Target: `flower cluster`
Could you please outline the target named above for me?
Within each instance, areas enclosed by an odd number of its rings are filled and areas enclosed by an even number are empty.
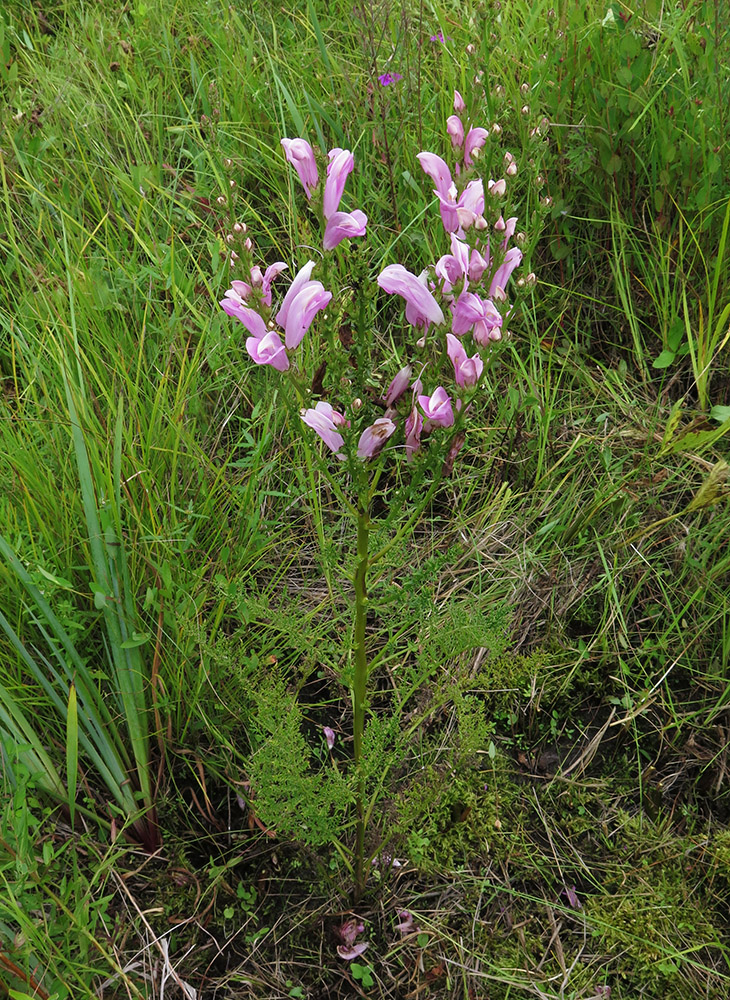
[[[443,434],[447,468],[451,467],[463,439],[462,429],[471,398],[483,376],[486,354],[503,335],[504,323],[510,312],[506,291],[510,277],[522,260],[522,250],[509,244],[515,235],[517,217],[503,218],[499,204],[518,168],[513,155],[506,153],[502,161],[506,177],[485,182],[476,172],[480,152],[489,138],[489,130],[470,124],[462,96],[455,92],[454,111],[445,124],[456,158],[453,175],[448,163],[435,153],[423,152],[417,155],[424,172],[433,182],[450,251],[417,276],[398,263],[388,264],[375,279],[381,290],[405,300],[405,320],[420,333],[417,346],[423,353],[431,329],[436,330],[440,349],[423,356],[417,373],[412,362],[402,366],[389,384],[378,415],[359,414],[363,401],[351,399],[339,408],[324,399],[301,409],[301,418],[340,460],[367,461],[378,455],[387,444],[400,449],[410,463],[435,431]],[[245,348],[256,364],[267,364],[284,373],[292,366],[292,356],[316,317],[332,301],[332,293],[311,277],[315,264],[310,260],[298,271],[272,320],[272,283],[286,266],[283,262],[251,267],[248,279],[233,281],[220,306],[244,325],[249,333]],[[352,152],[336,148],[328,153],[324,188],[320,192],[320,173],[313,149],[303,138],[285,139],[281,141],[288,162],[295,168],[306,196],[323,223],[322,248],[330,252],[344,240],[366,235],[367,218],[361,210],[346,212],[339,210],[347,178],[355,166]],[[433,383],[429,392],[424,387],[424,380]],[[440,358],[448,364],[439,373]]]

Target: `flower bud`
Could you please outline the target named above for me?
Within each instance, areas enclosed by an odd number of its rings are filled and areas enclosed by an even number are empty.
[[[526,283],[524,277],[520,277],[516,282],[516,286],[521,290],[522,290],[526,287]]]
[[[474,45],[470,42],[466,47],[466,53],[469,55],[473,55],[476,50]]]
[[[495,98],[499,99],[503,99],[505,96],[505,89],[503,85],[498,85],[495,87],[494,94]]]
[[[506,169],[506,173],[509,177],[513,177],[517,174],[518,170],[516,162],[513,162],[508,165]]]
[[[525,276],[524,280],[527,287],[535,287],[537,279],[535,272],[531,272]]]
[[[235,180],[231,179],[230,178],[229,183],[230,188],[234,188],[236,185],[236,184]]]
[[[483,231],[488,228],[488,221],[481,215],[476,218],[474,225],[476,230]]]
[[[529,105],[524,104],[521,109],[521,113],[526,116],[529,115],[530,111]]]
[[[506,224],[504,219],[501,214],[497,221],[495,222],[494,227],[495,231],[500,232],[504,232],[506,228]]]
[[[529,84],[525,82],[520,87],[520,92],[524,95],[528,94],[530,89]]]
[[[545,184],[545,180],[543,176],[544,175],[538,174],[535,181],[536,185],[536,186],[541,187]]]
[[[353,412],[357,412],[361,409],[363,404],[362,399],[356,397],[352,402],[352,407]]]
[[[239,234],[245,234],[247,231],[247,227],[245,223],[240,223],[236,222],[233,226],[234,233]]]
[[[419,338],[416,343],[417,349],[421,349],[425,348],[426,343],[426,339],[425,336],[420,338]]]
[[[516,234],[514,239],[516,244],[521,247],[525,245],[527,240],[527,235],[521,231]]]
[[[504,196],[506,193],[506,180],[503,178],[496,182],[495,182],[489,186],[489,194],[495,198]]]
[[[253,243],[249,236],[247,237],[243,244],[244,248],[247,252],[251,252],[253,249]]]
[[[227,203],[227,199],[222,195],[221,195],[216,198],[216,202],[220,205],[224,205]]]
[[[494,136],[499,136],[502,132],[502,128],[498,123],[494,123],[491,127],[491,134]]]
[[[230,245],[234,243],[236,237],[232,234],[227,234],[225,238],[226,242]]]
[[[454,109],[457,114],[460,114],[466,111],[466,105],[464,101],[462,96],[458,90],[454,90]]]
[[[546,208],[550,208],[554,202],[550,196],[545,196],[541,201],[542,205]]]
[[[223,166],[224,164],[225,169],[230,169],[233,167],[233,163],[232,159],[226,157],[223,161]]]

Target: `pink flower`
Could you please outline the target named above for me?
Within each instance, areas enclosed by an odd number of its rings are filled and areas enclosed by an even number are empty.
[[[348,422],[344,416],[333,409],[331,405],[324,401],[319,401],[313,409],[302,410],[299,414],[305,423],[316,432],[329,448],[339,457],[345,457],[338,455],[344,444],[343,436],[337,432],[337,427],[347,426]]]
[[[355,945],[356,937],[364,931],[364,925],[362,922],[352,919],[335,928],[335,934],[342,940],[343,944],[338,946],[337,950],[339,957],[345,960],[351,960],[362,954],[369,946],[369,942],[363,942]]]
[[[505,222],[503,233],[503,241],[501,245],[502,249],[506,250],[510,239],[511,239],[515,231],[518,218],[516,217],[511,217]]]
[[[405,423],[405,439],[406,457],[408,462],[412,461],[416,452],[420,449],[420,439],[423,426],[423,417],[416,407],[413,408]]]
[[[477,295],[467,292],[460,296],[453,311],[452,322],[452,333],[458,336],[462,335],[472,330],[474,341],[481,346],[486,346],[493,340],[500,340],[501,334],[502,316],[490,300],[483,300]]]
[[[413,915],[407,910],[398,911],[399,922],[395,925],[396,929],[404,936],[418,930],[418,928],[414,921]]]
[[[456,115],[452,115],[446,121],[447,132],[451,139],[452,145],[454,149],[461,148],[464,142],[464,128],[461,119]]]
[[[284,149],[287,161],[295,167],[308,199],[311,199],[312,192],[317,186],[319,180],[314,153],[311,146],[306,140],[299,138],[291,139],[282,137],[281,144]]]
[[[360,210],[355,210],[351,213],[337,211],[328,219],[323,239],[323,246],[325,250],[330,250],[337,246],[343,239],[364,236],[366,232],[367,216]]]
[[[289,361],[283,344],[275,331],[270,331],[260,338],[250,336],[246,341],[246,350],[254,362],[260,365],[269,364],[279,371],[286,371],[289,367]]]
[[[462,96],[458,90],[454,90],[454,110],[458,113],[462,113],[466,111],[466,105],[464,101]]]
[[[259,339],[265,336],[267,332],[267,326],[262,317],[253,309],[243,305],[237,293],[233,298],[228,290],[224,299],[220,301],[220,305],[228,315],[239,320],[246,328],[253,338]]]
[[[329,161],[323,199],[323,207],[324,217],[328,220],[338,211],[346,180],[354,167],[354,156],[350,151],[336,148],[329,152]]]
[[[464,165],[468,168],[472,166],[473,160],[473,153],[484,146],[489,133],[486,129],[479,127],[471,127],[466,137],[464,145]]]
[[[335,741],[335,733],[330,727],[326,726],[323,729],[323,734],[325,737],[327,745],[329,750],[333,749]]]
[[[316,313],[325,308],[332,298],[332,294],[325,290],[320,281],[311,281],[310,276],[314,267],[314,261],[309,261],[299,271],[293,280],[276,316],[277,325],[284,327],[286,334],[285,340],[287,348],[291,350],[297,347],[310,327]]]
[[[522,260],[523,255],[521,250],[517,247],[513,247],[506,252],[503,263],[498,267],[493,276],[490,286],[490,297],[498,298],[500,290],[504,298],[506,285],[512,273]]]
[[[412,373],[412,366],[406,364],[397,374],[391,382],[386,393],[385,399],[388,406],[391,406],[401,397],[408,387]]]
[[[368,459],[377,455],[382,449],[386,441],[396,431],[396,424],[386,416],[375,420],[375,422],[362,433],[358,443],[357,456],[362,459]]]
[[[483,184],[480,178],[469,182],[460,197],[456,185],[452,183],[444,195],[438,190],[434,191],[440,202],[442,221],[447,232],[456,232],[470,227],[484,213],[484,199]]]
[[[450,398],[443,387],[439,386],[430,397],[426,395],[418,395],[418,401],[427,419],[427,429],[434,426],[450,427],[454,422],[454,416]]]
[[[476,385],[483,371],[483,363],[477,352],[472,358],[468,358],[466,352],[458,339],[452,334],[447,334],[447,353],[454,367],[455,373],[455,378],[457,385],[463,388]]]
[[[423,326],[426,332],[431,322],[439,325],[444,322],[443,312],[423,280],[410,273],[406,268],[399,264],[392,264],[385,267],[378,277],[377,281],[379,286],[385,291],[392,294],[398,294],[406,300],[406,319],[412,326]]]
[[[232,280],[230,289],[226,291],[225,296],[232,299],[240,304],[246,303],[253,294],[254,290],[261,290],[261,301],[270,307],[272,298],[271,285],[276,276],[288,267],[285,262],[276,262],[268,267],[263,274],[259,265],[254,265],[250,272],[250,283],[240,280]]]

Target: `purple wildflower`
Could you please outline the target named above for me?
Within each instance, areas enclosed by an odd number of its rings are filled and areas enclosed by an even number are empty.
[[[393,83],[397,82],[403,78],[402,74],[395,72],[391,73],[387,72],[378,77],[378,81],[381,86],[386,87]]]

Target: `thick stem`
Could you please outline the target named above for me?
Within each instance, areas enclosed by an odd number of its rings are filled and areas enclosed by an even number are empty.
[[[365,706],[368,668],[366,648],[368,551],[369,547],[369,512],[361,505],[358,510],[357,533],[357,565],[354,579],[355,595],[355,618],[354,651],[355,663],[353,687],[353,711],[354,763],[357,775],[356,811],[357,815],[355,861],[355,898],[359,899],[364,889],[365,879],[364,862],[365,814],[365,782],[361,764],[365,717]]]

